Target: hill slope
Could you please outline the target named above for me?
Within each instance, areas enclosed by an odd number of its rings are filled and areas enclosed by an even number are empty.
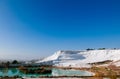
[[[110,63],[108,64],[112,64],[111,63],[117,66],[120,66],[120,64],[118,61],[117,63],[115,62],[120,60],[120,49],[113,50],[111,49],[107,49],[105,50],[92,50],[86,51],[88,50],[80,51],[59,51],[53,54],[53,55],[46,58],[40,61],[35,62],[38,63],[48,63],[48,61],[50,65],[51,64],[55,66],[68,67],[91,67],[91,64],[96,63],[101,63],[105,65],[107,63],[104,63],[109,61]]]

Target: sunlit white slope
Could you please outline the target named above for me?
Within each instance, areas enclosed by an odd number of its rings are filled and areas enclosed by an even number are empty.
[[[91,65],[87,63],[89,63],[100,62],[108,60],[112,60],[113,62],[116,61],[120,60],[120,50],[118,49],[114,50],[110,49],[105,49],[107,50],[92,50],[86,51],[88,50],[80,51],[59,51],[54,54],[53,55],[46,58],[41,61],[37,61],[37,63],[52,61],[53,65],[58,66],[65,66],[80,67],[91,67]],[[119,64],[120,63],[116,64],[119,65]]]

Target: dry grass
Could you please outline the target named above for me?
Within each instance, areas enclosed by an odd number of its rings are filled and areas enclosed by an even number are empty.
[[[95,77],[111,77],[116,78],[114,77],[120,76],[120,67],[116,67],[115,65],[110,65],[106,67],[103,66],[99,67],[93,66],[92,68],[88,69],[87,70],[95,73]]]

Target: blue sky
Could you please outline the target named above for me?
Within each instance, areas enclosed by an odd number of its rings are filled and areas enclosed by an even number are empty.
[[[12,59],[31,59],[43,57],[48,56],[59,50],[77,50],[89,48],[98,48],[102,47],[111,48],[117,47],[115,48],[120,48],[120,41],[119,43],[120,37],[120,1],[118,0],[0,0],[0,58]]]

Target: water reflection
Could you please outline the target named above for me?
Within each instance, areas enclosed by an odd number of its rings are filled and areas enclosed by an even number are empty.
[[[82,71],[79,70],[67,69],[68,70],[60,69],[53,68],[52,71],[52,75],[55,76],[93,76],[95,74],[90,72],[84,71],[80,70]]]
[[[19,71],[15,68],[9,70],[14,74],[18,72]]]

